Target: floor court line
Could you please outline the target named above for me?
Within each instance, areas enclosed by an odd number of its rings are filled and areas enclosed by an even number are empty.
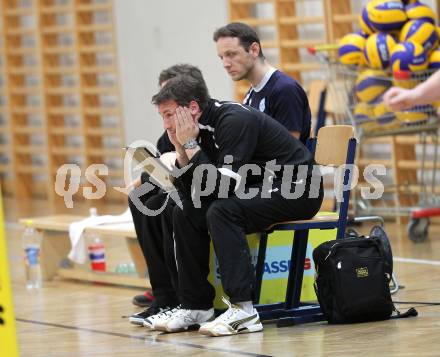
[[[189,343],[175,341],[169,340],[164,340],[156,337],[140,336],[133,335],[120,333],[110,332],[100,330],[78,327],[46,322],[18,318],[15,319],[20,322],[35,324],[47,326],[67,329],[72,330],[88,332],[124,338],[128,338],[146,341],[150,341],[156,343],[160,343],[169,344],[175,346],[180,346],[184,347],[200,349],[210,351],[223,352],[229,354],[257,357],[271,357],[273,356],[247,352],[227,349],[221,348],[210,347]]]
[[[394,261],[396,262],[418,264],[427,265],[440,266],[440,261],[438,260],[417,259],[411,258],[398,257],[394,257],[393,260]]]

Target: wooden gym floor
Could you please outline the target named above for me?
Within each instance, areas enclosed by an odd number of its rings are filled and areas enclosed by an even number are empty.
[[[56,280],[46,283],[40,291],[27,291],[24,286],[24,272],[21,255],[21,228],[16,223],[20,215],[14,201],[5,199],[6,229],[12,281],[19,348],[22,356],[58,357],[67,356],[152,356],[160,355],[177,356],[351,356],[358,354],[370,356],[440,356],[440,306],[418,306],[419,317],[407,319],[347,325],[331,326],[324,322],[283,328],[278,328],[272,324],[265,324],[263,332],[229,337],[211,338],[192,332],[169,334],[154,332],[129,324],[127,319],[120,317],[140,310],[131,304],[131,298],[141,291],[122,287],[102,286],[63,280]],[[415,245],[407,239],[405,229],[388,222],[386,228],[391,237],[395,260],[395,271],[400,284],[406,287],[393,296],[395,301],[411,301],[440,302],[440,225],[431,225],[429,241]],[[124,256],[123,242],[109,240],[105,242],[109,258],[108,264],[111,271],[118,262],[127,262],[128,254]],[[34,201],[30,206],[34,215],[50,214],[44,202]],[[119,206],[100,210],[99,214],[122,212],[125,207]],[[86,209],[79,207],[73,213],[85,213]],[[364,233],[368,233],[368,227],[361,227]],[[399,305],[402,310],[411,305]]]

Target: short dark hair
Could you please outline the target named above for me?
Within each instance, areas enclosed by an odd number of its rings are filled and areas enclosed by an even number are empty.
[[[193,77],[200,80],[203,80],[203,76],[202,73],[198,67],[188,64],[177,64],[161,71],[159,75],[159,79],[158,81],[160,86],[166,81],[170,80],[172,78],[176,77],[176,76],[185,74]]]
[[[246,51],[248,51],[252,43],[257,42],[260,48],[259,57],[264,58],[260,40],[255,30],[249,26],[243,23],[237,22],[232,22],[218,29],[214,32],[213,39],[216,43],[219,38],[226,37],[235,37],[239,39],[240,43]]]
[[[202,111],[206,108],[210,99],[209,93],[203,77],[199,79],[187,74],[182,74],[168,80],[165,85],[161,88],[159,92],[152,97],[152,104],[157,106],[167,101],[171,100],[175,101],[179,105],[184,106],[188,106],[191,101],[196,101]]]

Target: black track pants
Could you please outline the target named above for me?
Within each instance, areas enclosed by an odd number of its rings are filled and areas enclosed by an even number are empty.
[[[206,309],[212,307],[214,296],[214,289],[207,280],[209,272],[209,243],[211,237],[219,264],[221,279],[224,291],[229,296],[232,303],[253,300],[255,277],[251,261],[250,251],[246,238],[246,234],[260,232],[264,230],[274,223],[282,221],[307,219],[313,217],[319,210],[323,197],[321,184],[318,198],[310,198],[306,195],[297,199],[285,199],[275,183],[271,198],[261,198],[261,194],[251,199],[240,199],[236,197],[215,200],[209,203],[203,204],[201,208],[194,208],[191,202],[184,201],[184,210],[174,207],[173,219],[176,247],[176,255],[179,272],[179,294],[183,307],[191,309]]]
[[[131,199],[129,198],[129,205],[132,215],[137,237],[144,256],[146,260],[149,274],[150,281],[157,306],[173,306],[178,304],[177,291],[177,275],[172,225],[172,210],[174,206],[174,202],[170,199],[164,211],[156,216],[147,216],[136,208]],[[156,210],[162,207],[167,196],[167,193],[157,192],[150,192],[141,197],[141,201],[151,210]]]

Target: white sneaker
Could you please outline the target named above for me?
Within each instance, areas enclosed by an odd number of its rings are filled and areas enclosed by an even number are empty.
[[[160,312],[154,315],[148,317],[143,320],[143,326],[147,328],[152,330],[156,330],[156,326],[159,322],[161,324],[168,320],[172,314],[174,312],[180,308],[180,306],[177,307],[168,309],[167,309]]]
[[[170,315],[168,319],[162,319],[154,324],[154,329],[166,332],[178,332],[187,330],[194,327],[198,328],[202,324],[212,320],[214,317],[214,309],[212,308],[208,310],[190,310],[188,309],[176,308]]]
[[[138,313],[132,314],[129,318],[129,322],[133,324],[142,326],[145,319],[152,316],[167,310],[172,309],[168,307],[160,307],[152,306]]]
[[[200,327],[199,332],[204,335],[213,336],[222,336],[262,331],[263,327],[259,318],[258,312],[254,309],[252,314],[249,314],[240,308],[239,306],[233,305],[223,297],[222,300],[229,306],[228,310],[213,321],[207,323]]]

